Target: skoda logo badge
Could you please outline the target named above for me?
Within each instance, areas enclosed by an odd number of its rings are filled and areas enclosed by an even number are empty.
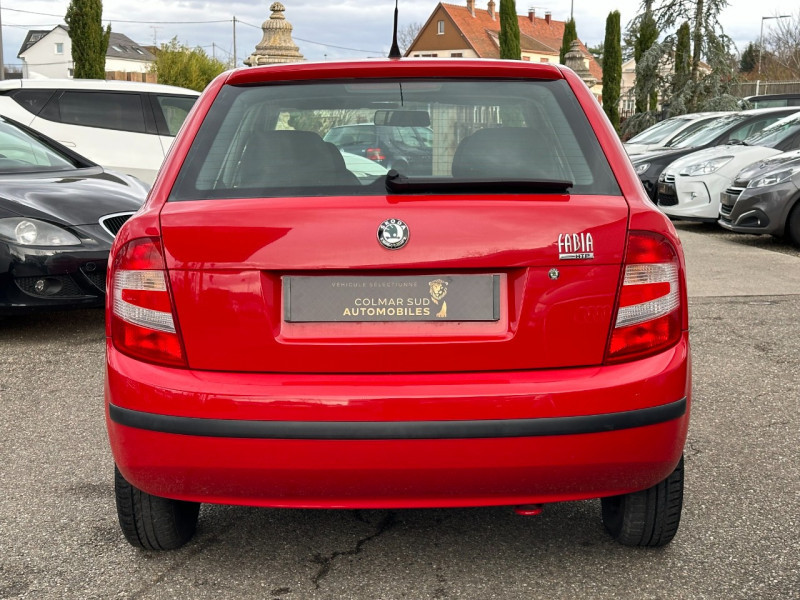
[[[402,220],[396,219],[388,219],[379,225],[377,234],[378,240],[386,249],[399,249],[407,244],[409,237],[409,231],[408,227]]]

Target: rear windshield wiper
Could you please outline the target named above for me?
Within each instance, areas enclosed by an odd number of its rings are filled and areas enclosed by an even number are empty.
[[[385,184],[388,191],[396,194],[428,192],[434,193],[565,193],[574,186],[573,182],[565,180],[535,179],[492,180],[488,179],[423,178],[410,178],[391,169],[386,176]]]

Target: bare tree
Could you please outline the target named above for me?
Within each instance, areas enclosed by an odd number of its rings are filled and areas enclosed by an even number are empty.
[[[408,50],[422,28],[422,24],[418,22],[406,24],[398,28],[397,37],[401,53],[404,54]]]
[[[792,79],[800,79],[800,9],[797,13],[787,18],[778,18],[773,21],[768,35],[765,40],[764,45],[765,56],[769,53],[770,59],[784,70],[784,77]]]

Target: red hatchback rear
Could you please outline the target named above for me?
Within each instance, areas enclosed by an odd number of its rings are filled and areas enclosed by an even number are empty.
[[[130,219],[117,237],[110,260],[107,323],[106,419],[116,466],[117,505],[122,529],[131,544],[152,549],[178,548],[192,536],[201,502],[283,507],[377,508],[527,505],[602,497],[603,520],[610,533],[624,544],[654,546],[669,543],[679,527],[683,485],[682,451],[687,433],[691,385],[684,268],[679,242],[667,219],[649,203],[611,126],[582,82],[567,68],[518,62],[380,60],[252,68],[223,74],[204,92],[184,126],[142,211]],[[358,160],[322,139],[332,127],[373,123],[431,125],[431,163],[422,176],[395,170],[356,178]]]

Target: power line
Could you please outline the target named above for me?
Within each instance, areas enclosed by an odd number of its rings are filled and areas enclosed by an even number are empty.
[[[164,25],[203,24],[226,23],[230,22],[232,19],[197,21],[151,21],[129,20],[109,18],[105,18],[104,20],[111,22],[123,23]],[[26,10],[3,7],[4,10],[40,16],[46,16],[62,18],[63,20],[64,15],[31,11]]]
[[[36,12],[17,9],[7,7],[3,7],[2,10],[23,13],[28,14],[32,14],[40,16],[49,16],[63,18],[64,15]]]
[[[197,21],[146,21],[130,20],[107,18],[106,21],[110,23],[123,23],[153,25],[185,25],[208,24],[230,23],[231,22],[240,23],[256,29],[261,29],[261,26],[251,24],[234,17],[232,19]],[[359,52],[369,54],[383,54],[382,50],[369,50],[346,47],[297,37],[292,38],[305,43],[354,52]],[[41,16],[57,17],[63,20],[63,15],[39,12],[3,7],[2,10],[10,11]],[[25,27],[20,25],[15,27]]]
[[[357,49],[334,45],[332,44],[314,41],[292,36],[295,40],[327,47],[350,51],[361,52],[371,54],[382,54],[384,51],[371,50]],[[254,25],[250,23],[237,19],[237,22],[254,28],[261,29],[261,26]]]
[[[314,44],[327,47],[345,50],[350,51],[361,52],[371,54],[382,54],[386,51],[378,50],[371,50],[357,49],[335,45],[327,43],[319,42],[303,39],[304,38],[295,37],[294,39],[308,43]]]

